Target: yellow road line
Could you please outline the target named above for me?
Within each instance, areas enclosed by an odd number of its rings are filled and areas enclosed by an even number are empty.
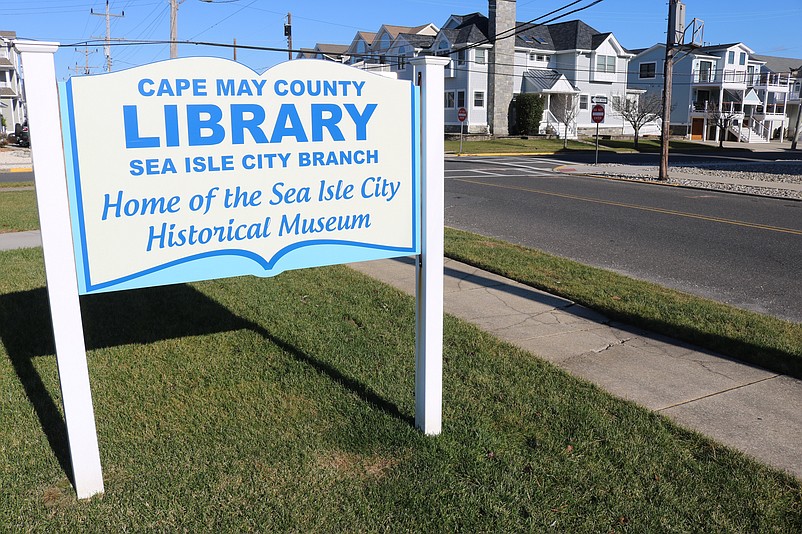
[[[591,198],[524,187],[490,183],[453,177],[449,179],[484,186],[528,192],[580,201],[657,213],[726,224],[802,236],[802,230],[760,224],[696,214],[661,208],[650,207],[633,204]]]

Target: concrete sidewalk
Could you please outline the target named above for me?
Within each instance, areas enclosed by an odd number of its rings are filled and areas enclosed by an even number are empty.
[[[802,381],[746,365],[681,342],[611,321],[594,311],[493,274],[446,259],[444,301],[445,311],[474,324],[498,337],[557,365],[575,375],[591,381],[611,393],[665,415],[686,426],[802,479],[802,448],[799,444],[802,433]],[[414,261],[410,258],[351,264],[352,268],[414,295],[415,285]]]

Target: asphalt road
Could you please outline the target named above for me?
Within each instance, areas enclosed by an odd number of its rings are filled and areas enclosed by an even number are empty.
[[[33,182],[34,178],[33,172],[6,172],[0,171],[0,182],[23,182],[28,181]]]
[[[560,174],[550,170],[562,162],[547,158],[448,158],[446,164],[446,225],[506,240],[708,298],[802,323],[802,202]]]

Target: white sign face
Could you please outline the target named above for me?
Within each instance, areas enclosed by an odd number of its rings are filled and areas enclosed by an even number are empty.
[[[79,288],[81,294],[242,275],[272,276],[285,270],[415,254],[420,253],[419,172],[419,91],[411,82],[394,80],[332,62],[304,59],[283,63],[260,75],[237,63],[219,58],[189,58],[171,60],[104,75],[73,78],[60,86],[64,145]]]

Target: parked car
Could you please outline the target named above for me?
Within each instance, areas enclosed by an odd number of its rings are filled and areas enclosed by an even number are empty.
[[[30,139],[28,123],[27,119],[21,124],[15,124],[15,134],[16,141],[19,146],[26,147],[30,147]]]

